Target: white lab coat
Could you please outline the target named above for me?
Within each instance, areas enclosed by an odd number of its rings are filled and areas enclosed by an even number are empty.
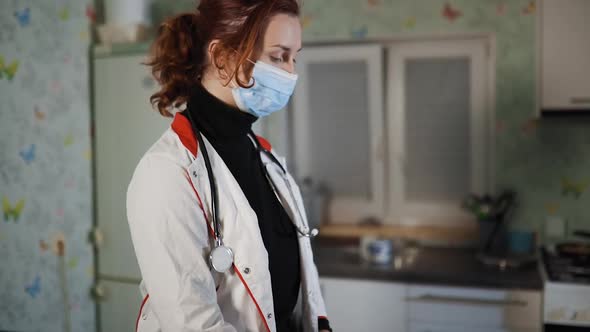
[[[204,212],[211,221],[211,195],[205,164],[192,132],[189,121],[177,113],[171,126],[143,157],[137,166],[127,192],[127,213],[133,243],[143,279],[140,288],[144,298],[137,320],[137,330],[142,332],[161,331],[167,332],[196,331],[276,331],[267,251],[262,240],[256,215],[235,179],[213,147],[204,139],[217,183],[219,199],[219,213],[224,243],[234,251],[234,268],[222,275],[209,268],[208,256],[212,247],[212,224],[207,225]],[[301,268],[301,280],[300,297],[303,331],[318,331],[317,319],[327,316],[312,255],[309,237],[299,237]],[[299,190],[291,175],[286,176],[294,192],[293,202],[283,178],[266,155],[261,153],[262,160],[275,184],[290,217],[305,231],[308,227],[305,212],[300,218],[294,205],[304,210]]]

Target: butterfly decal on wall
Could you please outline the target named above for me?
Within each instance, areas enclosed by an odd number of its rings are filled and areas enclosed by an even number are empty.
[[[58,15],[61,21],[67,21],[69,18],[70,12],[69,14],[69,9],[68,7],[64,7],[59,11]]]
[[[18,60],[14,60],[9,64],[5,63],[5,61],[4,57],[0,55],[0,79],[4,78],[5,77],[10,81],[13,79],[18,70],[19,66],[19,62]]]
[[[369,7],[374,7],[372,8],[379,6],[381,1],[379,0],[367,0],[367,3]]]
[[[536,119],[529,119],[521,126],[521,130],[522,134],[526,136],[530,136],[535,133],[535,132],[539,126],[539,121]]]
[[[554,202],[548,202],[544,204],[544,205],[546,212],[551,215],[555,215],[558,212],[559,208],[559,204]]]
[[[405,19],[403,23],[404,28],[409,29],[413,29],[416,25],[416,21],[417,23],[416,17],[409,17]]]
[[[529,15],[534,14],[534,13],[536,9],[536,5],[534,1],[530,1],[527,5],[528,6],[524,7],[522,11],[523,15]]]
[[[563,178],[561,182],[561,188],[562,196],[572,196],[577,199],[587,190],[588,186],[588,181],[575,181],[568,178]]]
[[[20,217],[25,205],[25,200],[21,199],[13,206],[9,200],[5,195],[2,203],[4,220],[7,222],[11,219],[16,223]]]
[[[25,292],[29,294],[33,299],[37,297],[41,291],[40,277],[37,275],[30,285],[25,285]]]
[[[363,27],[352,29],[351,32],[351,36],[356,39],[365,39],[368,33],[368,27],[365,25],[361,26]]]
[[[85,12],[86,16],[93,25],[96,21],[96,11],[92,4],[87,4]]]
[[[79,257],[74,257],[70,259],[69,259],[67,264],[69,268],[74,269],[78,266],[79,259],[77,258]]]
[[[304,29],[310,26],[313,21],[314,17],[313,16],[308,14],[304,14],[302,20],[302,26]]]
[[[36,154],[36,145],[34,144],[30,144],[29,146],[20,150],[19,153],[24,162],[28,165],[29,165],[35,160]]]
[[[30,8],[23,8],[25,9],[15,11],[14,15],[18,22],[21,27],[24,27],[29,26],[30,22]]]
[[[41,251],[41,252],[45,252],[49,249],[49,245],[43,240],[39,240],[39,247]]]
[[[44,120],[46,116],[46,113],[40,110],[40,109],[37,105],[35,106],[34,107],[34,114],[36,119],[40,121]]]
[[[74,144],[74,139],[73,135],[69,134],[64,138],[64,147],[66,147],[70,146]]]
[[[501,3],[496,6],[496,14],[499,16],[504,16],[506,13],[506,5],[505,3]]]
[[[460,10],[459,9],[453,8],[451,4],[447,2],[444,6],[442,10],[442,14],[448,21],[453,22],[464,14]]]

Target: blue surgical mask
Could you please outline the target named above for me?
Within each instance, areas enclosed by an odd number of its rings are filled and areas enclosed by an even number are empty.
[[[243,88],[239,86],[232,89],[232,94],[237,105],[241,110],[246,111],[258,117],[263,117],[280,110],[285,107],[294,91],[298,76],[285,71],[269,64],[257,60],[254,66],[252,78],[254,84],[249,88]]]

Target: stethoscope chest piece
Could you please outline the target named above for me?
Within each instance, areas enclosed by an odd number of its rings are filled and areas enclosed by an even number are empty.
[[[220,273],[224,273],[228,271],[231,267],[233,263],[234,259],[233,251],[229,248],[223,245],[214,247],[209,256],[209,260],[212,268],[216,271]]]

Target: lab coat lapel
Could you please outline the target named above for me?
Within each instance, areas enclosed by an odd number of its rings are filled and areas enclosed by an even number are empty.
[[[234,256],[234,264],[238,272],[247,269],[249,273],[242,282],[252,293],[261,308],[262,312],[269,313],[273,310],[273,303],[272,292],[267,291],[271,285],[268,256],[259,228],[257,217],[237,182],[221,158],[205,138],[204,138],[218,190],[219,200],[218,213],[224,245],[232,249]],[[208,176],[203,157],[199,155],[189,169],[191,178],[203,202],[213,230],[211,215],[212,200]],[[275,330],[274,321],[269,322],[270,330]],[[235,271],[227,272],[236,278]]]
[[[256,215],[235,179],[221,158],[210,143],[203,137],[211,163],[212,170],[214,174],[216,182],[218,197],[218,216],[220,223],[221,231],[225,245],[231,248],[236,252],[240,249],[246,249],[247,253],[254,249],[259,250],[255,243],[263,243],[260,235],[258,223]],[[212,199],[209,178],[202,153],[202,149],[199,149],[197,158],[193,162],[189,168],[191,178],[200,196],[212,228],[214,228],[212,217]]]

